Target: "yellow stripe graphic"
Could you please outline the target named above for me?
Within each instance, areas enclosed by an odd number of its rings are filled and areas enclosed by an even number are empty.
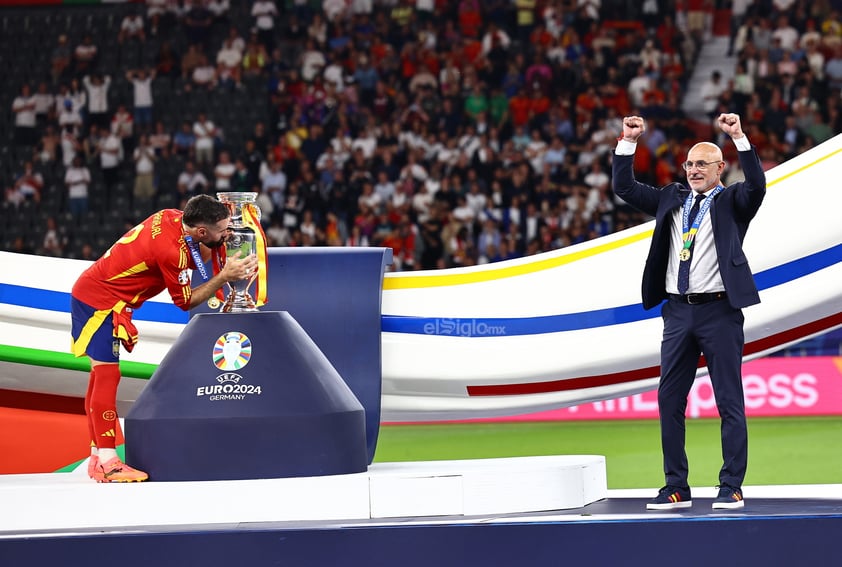
[[[571,263],[601,253],[628,245],[649,238],[652,233],[652,229],[611,243],[600,245],[590,249],[552,258],[543,258],[527,264],[506,267],[493,270],[455,274],[428,275],[408,277],[385,277],[383,286],[384,290],[397,289],[425,288],[476,283],[529,274]]]

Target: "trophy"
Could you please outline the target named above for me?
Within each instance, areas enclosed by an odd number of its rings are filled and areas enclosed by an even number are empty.
[[[219,201],[227,205],[231,211],[231,230],[225,243],[227,259],[240,252],[240,259],[252,254],[258,255],[258,267],[248,278],[227,282],[229,291],[219,312],[256,312],[258,306],[265,304],[266,252],[266,242],[260,222],[260,210],[256,204],[257,192],[221,192],[216,194]],[[249,292],[249,287],[258,279],[257,303]]]

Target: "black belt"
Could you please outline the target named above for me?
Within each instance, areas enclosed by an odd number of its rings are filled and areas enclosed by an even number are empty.
[[[726,292],[722,291],[721,292],[701,293],[692,293],[684,295],[674,294],[668,294],[668,297],[672,300],[694,305],[725,299],[727,298]]]

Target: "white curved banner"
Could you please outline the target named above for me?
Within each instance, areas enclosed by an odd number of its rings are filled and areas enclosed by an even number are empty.
[[[382,414],[383,421],[447,420],[528,413],[628,395],[656,387],[662,326],[659,308],[644,311],[640,303],[640,282],[653,222],[612,235],[545,254],[471,268],[386,274],[382,308],[383,381]],[[755,358],[842,325],[842,195],[836,177],[842,169],[842,134],[767,173],[767,196],[748,232],[744,247],[759,286],[762,303],[745,309],[746,359]],[[68,351],[70,318],[66,306],[19,305],[9,296],[18,288],[68,292],[87,262],[0,253],[0,336],[0,349],[23,347],[64,353]],[[0,388],[84,395],[86,373],[47,368],[42,361],[0,362]],[[143,340],[123,360],[157,364],[168,350],[183,324],[137,321]],[[120,399],[129,403],[146,381],[129,379],[121,388]],[[161,295],[152,302],[167,303],[170,299]]]

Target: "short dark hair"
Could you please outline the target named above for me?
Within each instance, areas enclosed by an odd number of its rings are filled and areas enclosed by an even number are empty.
[[[191,227],[195,227],[201,225],[212,225],[230,217],[230,212],[228,206],[208,195],[200,194],[189,199],[186,204],[183,211],[183,224]]]

